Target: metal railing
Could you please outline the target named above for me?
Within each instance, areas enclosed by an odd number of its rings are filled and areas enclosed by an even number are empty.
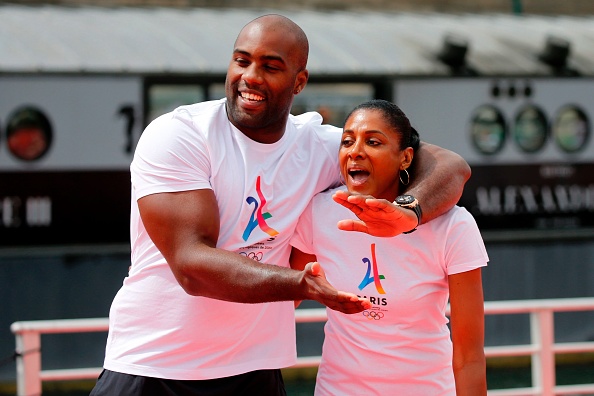
[[[532,386],[528,388],[521,388],[489,390],[489,396],[541,396],[594,394],[594,384],[566,385],[556,385],[555,358],[557,354],[594,352],[594,342],[554,343],[554,312],[594,311],[594,298],[567,298],[561,299],[520,300],[512,301],[491,301],[485,303],[485,315],[520,314],[530,314],[531,344],[485,347],[486,357],[531,356]],[[15,334],[16,340],[17,370],[17,388],[18,396],[32,396],[41,394],[43,381],[90,379],[97,378],[102,368],[84,368],[53,370],[41,370],[41,334],[103,332],[108,330],[108,318],[84,319],[28,321],[15,322],[11,326],[11,331]],[[296,323],[322,322],[328,319],[324,308],[296,310]],[[320,362],[321,356],[298,357],[295,368],[317,366]]]

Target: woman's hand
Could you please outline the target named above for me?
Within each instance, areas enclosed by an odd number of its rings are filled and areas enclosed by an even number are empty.
[[[339,190],[333,196],[334,201],[352,211],[360,220],[345,219],[338,222],[337,225],[340,230],[347,231],[354,231],[366,233],[378,237],[392,237],[411,230],[417,226],[417,217],[413,211],[405,208],[402,208],[384,199],[377,199],[368,195],[364,195],[352,194],[346,191]]]

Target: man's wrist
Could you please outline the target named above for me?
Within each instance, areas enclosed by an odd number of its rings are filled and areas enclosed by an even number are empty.
[[[408,209],[414,212],[417,218],[417,225],[412,229],[403,233],[408,234],[414,232],[421,223],[422,221],[422,211],[418,200],[414,196],[407,194],[398,196],[395,200],[394,204],[400,207]]]

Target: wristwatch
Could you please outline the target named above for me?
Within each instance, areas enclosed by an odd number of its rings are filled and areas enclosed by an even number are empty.
[[[395,199],[394,204],[403,208],[410,209],[416,214],[418,222],[416,227],[411,230],[403,233],[408,234],[414,232],[421,223],[422,219],[422,211],[418,201],[414,196],[410,195],[400,195]]]

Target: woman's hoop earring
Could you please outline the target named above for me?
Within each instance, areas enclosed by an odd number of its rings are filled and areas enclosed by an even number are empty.
[[[405,186],[409,184],[410,182],[410,176],[407,170],[405,169],[404,168],[399,174],[399,178],[401,183]],[[406,174],[406,182],[403,180],[402,175],[402,171]]]
[[[346,180],[345,180],[341,171],[340,164],[339,164],[337,168],[338,172],[339,180],[342,185],[346,186]]]

